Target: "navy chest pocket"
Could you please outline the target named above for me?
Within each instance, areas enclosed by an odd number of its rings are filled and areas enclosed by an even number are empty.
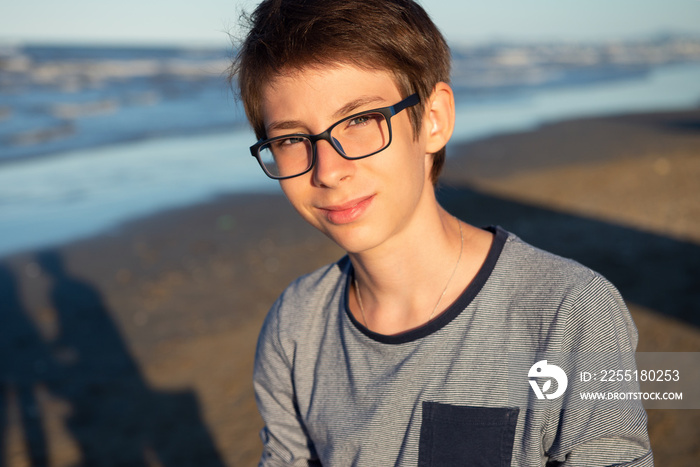
[[[455,466],[484,467],[510,467],[512,452],[519,408],[498,407],[500,408],[459,406],[430,402],[422,402],[422,420],[419,450],[419,467],[450,467]]]

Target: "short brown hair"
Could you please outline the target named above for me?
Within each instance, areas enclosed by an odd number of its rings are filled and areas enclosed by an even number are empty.
[[[248,18],[248,33],[241,45],[230,71],[231,82],[237,77],[240,93],[246,114],[258,138],[266,137],[261,108],[263,87],[281,73],[336,64],[350,64],[366,68],[389,71],[394,75],[398,89],[404,98],[416,91],[422,103],[408,110],[416,138],[421,125],[425,102],[438,82],[449,82],[451,61],[449,48],[444,38],[422,7],[412,0],[263,0]],[[443,148],[433,155],[431,180],[435,184],[444,163],[445,149]]]

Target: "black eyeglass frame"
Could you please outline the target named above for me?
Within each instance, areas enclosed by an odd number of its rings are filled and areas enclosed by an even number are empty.
[[[314,166],[316,162],[316,145],[317,141],[322,140],[326,141],[344,158],[348,160],[357,160],[372,156],[388,148],[393,140],[391,122],[391,117],[408,108],[417,105],[420,101],[419,95],[415,93],[394,105],[380,108],[362,111],[343,118],[329,127],[328,129],[321,133],[316,135],[312,135],[301,133],[289,134],[267,139],[261,139],[257,143],[250,147],[251,155],[255,157],[266,175],[271,178],[277,180],[287,179],[297,177],[309,172]],[[387,123],[389,134],[389,140],[387,144],[379,150],[369,154],[357,157],[348,157],[330,136],[331,132],[335,127],[348,120],[370,113],[379,113],[383,115]],[[304,171],[298,174],[287,176],[282,176],[274,175],[267,170],[260,156],[260,148],[274,141],[302,136],[311,142],[312,150],[312,158],[309,167]]]

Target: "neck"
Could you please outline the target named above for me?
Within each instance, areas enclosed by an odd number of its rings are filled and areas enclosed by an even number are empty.
[[[380,248],[350,255],[355,271],[356,289],[350,298],[352,311],[357,319],[375,332],[387,334],[396,334],[422,325],[448,307],[466,286],[464,265],[468,263],[469,252],[468,245],[469,226],[460,224],[458,220],[445,211],[435,201],[433,213],[414,215],[415,222],[409,222],[405,228]]]

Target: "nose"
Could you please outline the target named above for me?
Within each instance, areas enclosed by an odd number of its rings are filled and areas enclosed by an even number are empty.
[[[316,144],[316,159],[313,171],[313,178],[316,185],[326,187],[335,187],[343,180],[353,175],[356,167],[355,161],[344,158],[338,152],[328,141],[320,140]],[[336,139],[335,143],[338,148],[342,150],[340,143]]]

